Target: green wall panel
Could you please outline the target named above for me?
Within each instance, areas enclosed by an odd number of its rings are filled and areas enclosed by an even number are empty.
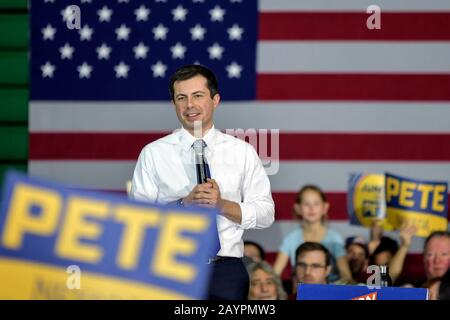
[[[28,47],[28,38],[29,22],[27,14],[4,14],[0,13],[0,47]]]
[[[0,53],[0,84],[16,84],[14,85],[27,84],[28,82],[28,52],[24,51],[4,51]]]
[[[24,122],[28,121],[28,89],[0,89],[0,122]]]
[[[0,0],[0,9],[27,9],[27,0]],[[29,0],[32,1],[37,1],[35,0]]]
[[[28,128],[25,126],[19,126],[17,127],[0,127],[0,160],[3,162],[8,161],[27,160],[28,156]]]

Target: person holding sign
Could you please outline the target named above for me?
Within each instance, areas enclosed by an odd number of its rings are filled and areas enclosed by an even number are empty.
[[[212,71],[201,65],[187,65],[177,70],[171,78],[169,89],[176,114],[182,126],[173,133],[151,143],[144,147],[139,156],[134,172],[131,190],[131,195],[134,199],[162,203],[175,203],[181,206],[197,206],[216,209],[220,213],[217,217],[217,224],[221,250],[207,262],[213,267],[209,293],[209,299],[246,299],[248,294],[249,278],[242,260],[244,248],[242,238],[245,229],[263,229],[269,227],[274,222],[274,204],[271,194],[269,179],[256,152],[252,146],[244,141],[223,133],[215,128],[213,122],[213,115],[220,102],[217,80]]]

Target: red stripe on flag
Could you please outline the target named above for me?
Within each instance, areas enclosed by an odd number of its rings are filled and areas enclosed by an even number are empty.
[[[279,220],[290,220],[294,219],[293,206],[295,202],[297,194],[296,192],[271,192],[275,203],[275,209],[276,213],[275,217],[276,221]],[[346,197],[346,193],[338,193],[326,192],[327,199],[330,203],[330,208],[328,214],[328,220],[348,220]]]
[[[312,133],[282,133],[279,138],[280,144],[280,160],[385,160],[410,161],[450,161],[450,134],[353,134],[331,133],[320,134]],[[169,133],[159,132],[157,133],[31,133],[29,137],[29,160],[136,160],[142,148],[147,144]],[[270,138],[268,139],[268,156],[272,154]]]
[[[381,29],[367,29],[366,22],[370,14],[349,12],[299,12],[295,13],[289,12],[262,12],[259,16],[259,40],[397,40],[435,40],[450,40],[450,12],[436,13],[405,13],[381,12]]]
[[[375,101],[450,101],[450,74],[259,74],[257,78],[257,99],[262,100],[352,100]]]
[[[166,135],[169,132],[160,132],[156,133],[55,133],[30,133],[29,138],[29,159],[32,160],[128,160],[136,160],[141,150],[145,145]]]
[[[299,134],[282,134],[280,137],[280,156],[281,160],[371,160],[391,160],[412,161],[416,160],[425,161],[439,161],[450,160],[450,134],[347,134],[337,133],[315,134],[311,133]]]

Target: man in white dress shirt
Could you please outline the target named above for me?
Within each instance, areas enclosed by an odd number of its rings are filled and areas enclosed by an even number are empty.
[[[177,70],[171,78],[169,89],[175,110],[182,127],[173,133],[145,146],[141,152],[135,168],[132,182],[131,195],[134,199],[162,203],[176,203],[183,206],[197,206],[217,208],[220,213],[217,217],[217,225],[220,243],[220,251],[208,263],[213,267],[209,290],[209,299],[220,299],[241,300],[246,299],[249,287],[248,274],[242,261],[243,253],[243,244],[242,237],[245,229],[263,229],[268,227],[274,222],[274,204],[271,194],[269,179],[255,150],[251,145],[230,135],[224,134],[213,126],[213,115],[220,102],[220,97],[216,78],[212,71],[201,65],[188,65]],[[199,139],[203,139],[204,153],[212,179],[197,185],[197,176],[194,158],[195,154],[193,143]]]

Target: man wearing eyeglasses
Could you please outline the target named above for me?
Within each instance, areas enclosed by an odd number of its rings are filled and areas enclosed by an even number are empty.
[[[296,249],[296,265],[294,269],[295,291],[298,283],[315,284],[327,284],[327,278],[331,271],[331,255],[327,248],[322,245],[323,244],[312,242],[305,242]]]

